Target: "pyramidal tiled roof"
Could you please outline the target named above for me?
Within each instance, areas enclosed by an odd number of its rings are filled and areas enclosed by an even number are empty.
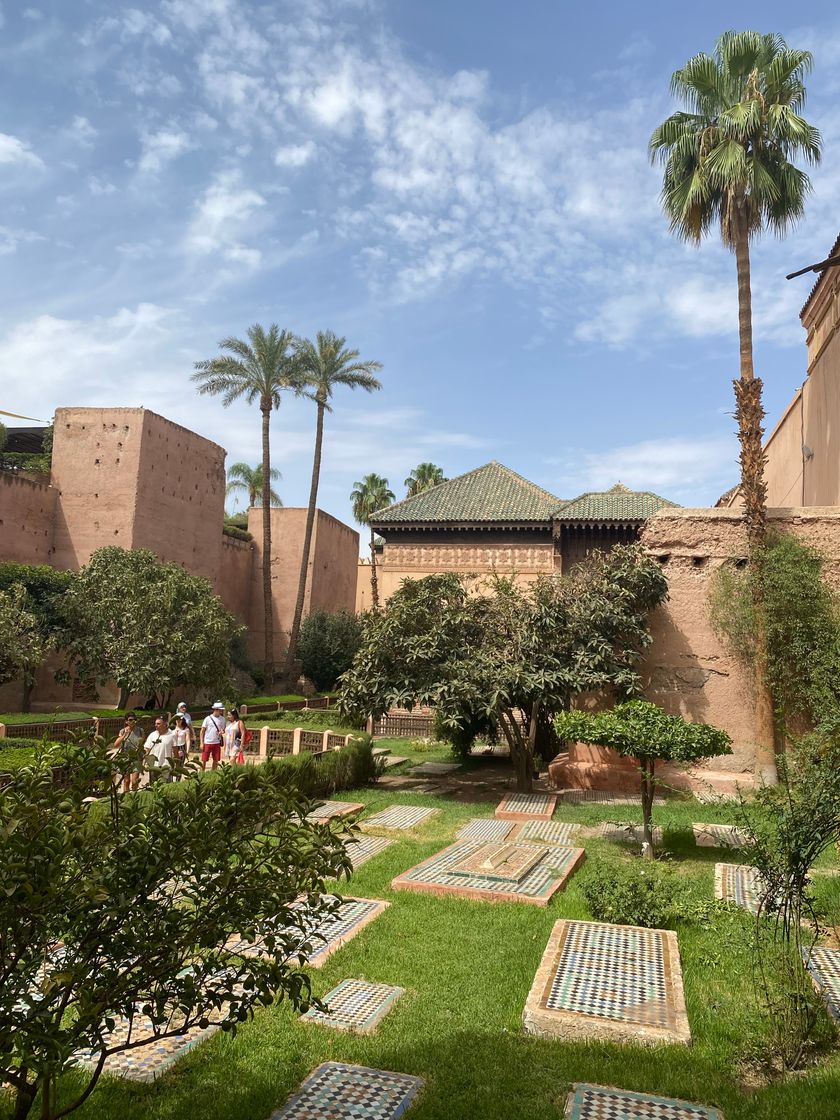
[[[494,460],[478,468],[401,501],[374,514],[371,520],[375,527],[405,523],[454,522],[461,523],[548,522],[563,501]]]
[[[565,504],[555,512],[555,519],[559,521],[638,521],[645,520],[664,507],[675,507],[677,504],[653,493],[632,491],[620,483],[603,492],[587,492]]]

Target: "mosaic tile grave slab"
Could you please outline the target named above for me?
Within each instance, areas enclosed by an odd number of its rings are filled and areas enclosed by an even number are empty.
[[[592,830],[591,835],[596,838],[607,840],[614,843],[623,843],[641,846],[643,842],[643,833],[641,825],[630,823],[605,821]],[[659,827],[653,827],[653,844],[661,845],[663,838],[663,830]]]
[[[411,768],[410,773],[416,775],[444,775],[461,768],[461,763],[452,763],[431,761],[427,761]]]
[[[456,839],[475,840],[500,841],[505,839],[515,827],[514,822],[491,818],[476,818],[468,821],[456,832]]]
[[[332,1028],[363,1034],[371,1034],[404,993],[405,989],[380,983],[373,983],[355,979],[345,979],[323,997],[323,1001],[329,1009],[329,1014],[312,1008],[301,1017],[302,1022],[315,1023]]]
[[[731,848],[736,849],[745,847],[748,841],[746,834],[735,825],[695,823],[692,826],[696,845],[701,847],[724,848]]]
[[[526,1033],[568,1039],[595,1039],[653,1045],[663,1042],[690,1043],[690,1031],[686,1012],[676,933],[669,931],[585,921],[561,920],[556,922],[526,1003],[523,1017]]]
[[[353,837],[352,841],[347,846],[347,852],[354,870],[355,870],[371,858],[377,855],[396,842],[393,838],[358,835]]]
[[[616,792],[596,790],[567,789],[558,791],[558,797],[567,803],[573,804],[594,802],[599,803],[629,805],[639,803],[639,798]],[[653,797],[653,805],[665,805],[666,799],[662,797]]]
[[[358,899],[344,899],[335,914],[326,917],[319,921],[316,917],[310,922],[304,922],[304,931],[296,930],[298,937],[298,951],[304,956],[306,963],[313,967],[318,967],[331,955],[359,933],[368,924],[383,913],[390,903],[382,900]],[[266,949],[264,940],[249,941],[235,935],[228,940],[225,947],[229,952],[256,956],[265,955]],[[297,950],[291,955],[298,956]]]
[[[669,1098],[637,1093],[609,1087],[578,1084],[568,1096],[565,1112],[566,1120],[723,1120],[722,1113],[715,1108]]]
[[[806,954],[805,963],[817,989],[826,1003],[829,1014],[836,1023],[840,1024],[840,950],[821,947],[814,947]]]
[[[431,808],[403,805],[393,805],[361,821],[362,827],[371,827],[389,830],[402,831],[411,830],[425,823],[433,816],[439,814],[440,810]]]
[[[539,861],[518,880],[502,879],[482,871],[469,875],[457,872],[455,867],[464,865],[466,860],[488,845],[479,840],[459,840],[392,880],[392,889],[402,889],[441,895],[455,894],[470,899],[493,901],[516,901],[546,906],[554,894],[563,887],[585,857],[585,851],[579,848],[524,844],[516,846],[535,849],[540,855]]]
[[[759,912],[759,906],[763,896],[762,882],[758,871],[753,867],[728,863],[716,863],[715,868],[715,898],[733,902],[755,914]]]
[[[351,803],[339,801],[326,801],[307,815],[306,820],[310,822],[321,822],[354,814],[361,811],[366,807],[361,803]]]
[[[271,1120],[396,1120],[408,1110],[424,1083],[420,1077],[334,1062],[327,1062],[316,1068],[299,1089],[281,1109],[272,1114]]]
[[[517,820],[537,819],[550,820],[553,815],[555,809],[557,798],[555,794],[543,793],[508,793],[495,810],[495,816],[500,819]]]
[[[103,1074],[149,1083],[161,1076],[176,1062],[197,1045],[214,1035],[220,1028],[214,1025],[203,1029],[196,1026],[179,1035],[154,1041],[144,1045],[109,1056],[103,1065]],[[128,1040],[129,1020],[119,1016],[115,1022],[115,1030],[109,1034],[109,1042],[113,1045],[118,1045]],[[133,1036],[138,1037],[152,1032],[152,1023],[146,1018],[139,1014],[134,1021]],[[87,1051],[80,1054],[79,1059],[84,1065],[96,1065],[100,1052]]]
[[[549,844],[568,845],[573,844],[575,836],[581,831],[581,825],[567,822],[530,820],[516,826],[516,830],[511,834],[510,839],[527,840]]]
[[[513,883],[519,882],[533,867],[545,857],[546,853],[543,847],[530,844],[517,844],[505,841],[501,843],[497,842],[490,842],[465,855],[460,861],[452,865],[451,870],[453,874],[470,878],[478,876],[492,880]]]

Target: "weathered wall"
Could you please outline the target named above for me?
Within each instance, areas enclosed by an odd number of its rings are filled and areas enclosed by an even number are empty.
[[[50,486],[13,472],[0,472],[0,560],[31,564],[52,564],[56,491]]]
[[[357,566],[359,551],[359,534],[349,526],[328,514],[318,510],[314,528],[314,541],[307,583],[308,598],[305,604],[306,613],[316,610],[325,610],[333,612],[341,610],[353,611],[355,606]]]
[[[803,504],[804,492],[803,474],[805,463],[802,450],[804,439],[803,422],[803,388],[800,387],[765,445],[766,454],[765,477],[768,504],[775,507]]]
[[[218,582],[215,589],[227,609],[247,625],[250,618],[252,587],[252,568],[254,560],[254,543],[222,535],[221,556]]]

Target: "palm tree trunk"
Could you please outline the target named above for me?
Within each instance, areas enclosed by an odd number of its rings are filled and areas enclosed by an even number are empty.
[[[271,486],[270,463],[270,429],[271,402],[262,401],[261,405],[262,417],[262,467],[263,473],[262,500],[263,548],[262,564],[264,609],[264,686],[269,695],[274,682],[274,644],[273,607],[271,581],[271,511],[270,490]]]
[[[371,584],[372,606],[374,610],[379,610],[379,602],[378,583],[376,566],[375,535],[374,529],[371,527],[370,533],[371,569]]]
[[[766,487],[764,479],[764,467],[762,381],[754,375],[753,356],[750,263],[748,228],[743,204],[738,204],[736,222],[735,251],[738,284],[740,376],[734,383],[740,449],[741,487],[749,551],[752,598],[756,629],[755,702],[756,766],[760,778],[769,785],[778,781],[775,754],[775,724],[772,699],[767,679],[765,658],[766,642],[766,624],[764,599],[759,571],[766,541]]]
[[[323,401],[318,400],[317,405],[316,433],[310,491],[307,513],[297,596],[293,621],[284,668],[284,677],[290,680],[292,673],[301,626],[309,564],[309,559],[316,507],[322,454],[324,415],[325,410]]]

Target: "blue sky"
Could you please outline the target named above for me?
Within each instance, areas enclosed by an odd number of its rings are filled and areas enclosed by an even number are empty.
[[[328,425],[320,505],[350,521],[348,494],[357,477],[377,470],[402,497],[402,480],[417,462],[432,459],[451,477],[495,457],[564,498],[620,480],[688,504],[709,504],[737,478],[730,381],[738,373],[734,261],[712,240],[698,250],[674,242],[658,207],[659,172],[646,160],[648,134],[670,110],[669,73],[730,26],[775,30],[816,54],[807,114],[823,131],[826,149],[805,220],[786,242],[761,241],[753,255],[756,352],[771,425],[805,375],[806,355],[798,311],[814,278],[785,282],[784,273],[826,255],[840,228],[840,20],[835,3],[811,3],[807,23],[792,22],[789,4],[573,4],[528,0],[307,0],[261,4],[237,0],[0,2],[0,362],[4,371],[0,407],[44,418],[61,405],[143,405],[217,440],[235,460],[258,461],[259,413],[195,396],[189,381],[193,361],[213,355],[219,338],[271,320],[304,336],[329,327],[383,366],[381,393],[341,395]],[[307,402],[287,400],[273,421],[273,447],[285,505],[307,500],[314,409]]]

